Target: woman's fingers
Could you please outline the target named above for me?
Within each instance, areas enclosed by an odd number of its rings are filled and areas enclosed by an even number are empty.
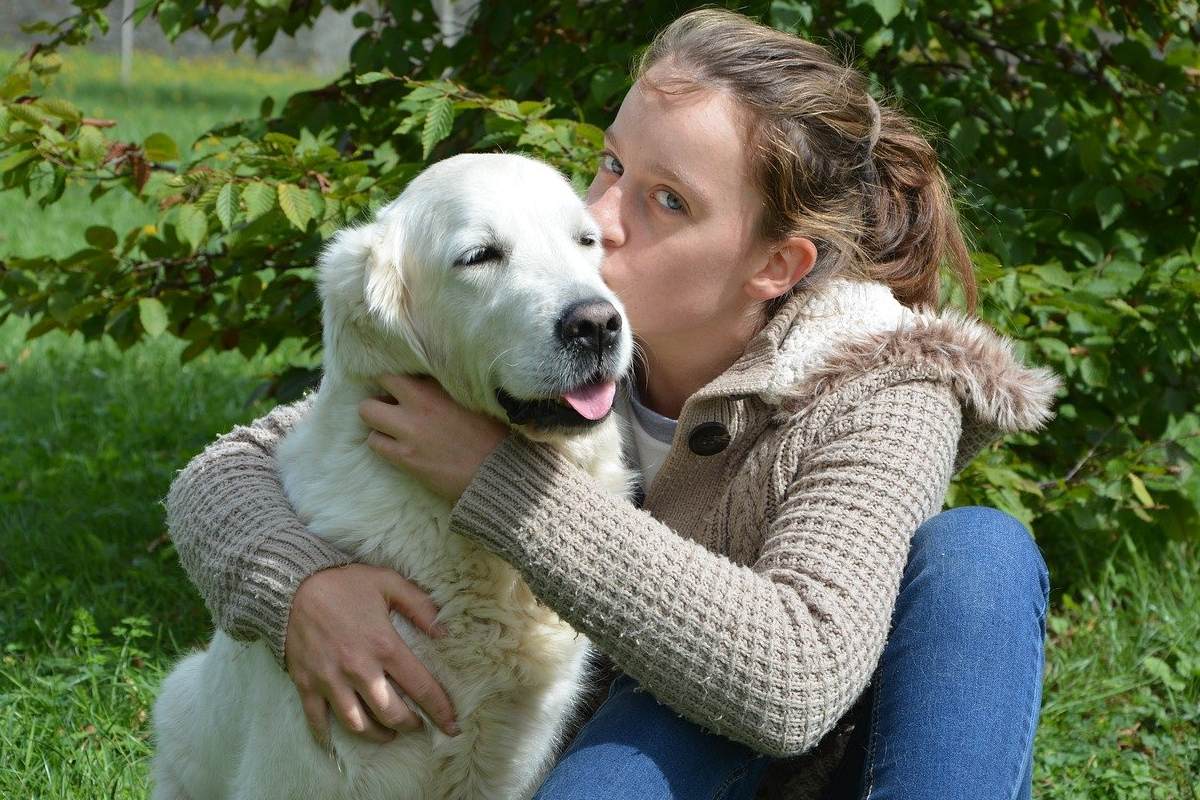
[[[444,626],[437,622],[438,608],[428,593],[423,590],[415,583],[394,571],[386,570],[382,577],[382,588],[389,606],[402,614],[409,619],[428,635],[434,638],[440,638],[447,633]]]
[[[386,654],[385,669],[393,681],[448,735],[455,736],[460,732],[455,716],[455,711],[451,702],[444,689],[423,664],[400,640],[399,645]]]
[[[343,725],[352,732],[379,743],[386,743],[394,738],[395,732],[384,727],[370,716],[359,697],[350,685],[331,686],[332,704],[335,713]]]
[[[301,704],[310,731],[315,741],[325,750],[330,750],[329,708],[324,697],[315,692],[300,691]]]
[[[408,705],[385,674],[381,671],[371,679],[363,681],[355,687],[358,693],[368,705],[371,715],[382,725],[390,729],[401,732],[409,732],[419,730],[424,724]]]
[[[455,735],[453,706],[440,685],[411,650],[392,623],[393,609],[413,620],[414,624],[432,636],[439,636],[434,626],[439,610],[427,592],[392,569],[354,563],[340,568],[319,571],[301,583],[294,598],[285,641],[285,663],[300,695],[304,712],[315,739],[328,746],[330,709],[346,730],[377,742],[390,741],[396,730],[411,731],[423,727],[421,712],[450,735]]]
[[[400,435],[402,431],[403,416],[398,411],[397,405],[375,398],[367,398],[360,401],[358,407],[360,418],[371,428],[386,435],[390,438]]]
[[[413,454],[404,444],[388,435],[381,433],[377,430],[371,430],[368,436],[366,443],[370,449],[392,465],[403,469]]]

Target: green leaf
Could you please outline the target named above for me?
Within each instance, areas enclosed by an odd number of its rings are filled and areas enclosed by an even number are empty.
[[[277,186],[279,204],[285,215],[296,229],[303,231],[313,216],[313,211],[310,200],[306,192],[295,184],[287,183],[282,183]]]
[[[60,98],[42,98],[38,102],[41,109],[54,116],[70,122],[78,122],[83,116],[79,109],[74,105],[67,101]]]
[[[139,318],[143,327],[149,336],[158,338],[167,328],[169,320],[167,312],[162,303],[157,298],[140,298],[138,302],[138,308]]]
[[[227,231],[231,229],[238,209],[237,187],[232,181],[222,186],[215,202],[215,213],[223,228]]]
[[[207,234],[207,219],[203,211],[197,206],[190,204],[178,206],[178,213],[176,227],[180,239],[190,245],[193,252],[199,249]]]
[[[1034,341],[1046,355],[1056,360],[1064,362],[1070,360],[1070,354],[1068,345],[1060,339],[1048,337],[1039,337]]]
[[[422,102],[445,96],[445,91],[436,87],[424,85],[419,85],[407,94],[403,99],[410,102]]]
[[[10,171],[38,157],[39,155],[38,150],[30,149],[16,152],[12,154],[0,161],[0,174]]]
[[[255,181],[248,184],[242,192],[242,198],[246,206],[247,220],[254,220],[273,209],[276,201],[276,191],[272,186],[260,181]]]
[[[47,304],[48,313],[60,324],[66,326],[70,324],[72,312],[76,305],[77,299],[71,292],[62,291],[56,291],[51,294]]]
[[[391,79],[395,77],[391,72],[372,71],[356,76],[356,83],[360,85],[369,85],[381,81]]]
[[[153,9],[158,0],[143,0],[135,9],[132,18],[135,25],[140,25]]]
[[[998,278],[1005,274],[1005,269],[998,258],[991,253],[983,251],[971,251],[970,256],[975,266],[977,278],[982,282],[987,282]]]
[[[591,78],[589,89],[591,98],[598,104],[604,104],[625,87],[628,79],[624,71],[610,67],[602,67],[594,72]],[[516,103],[510,100],[511,108],[506,105],[505,110],[511,113],[518,111]]]
[[[118,240],[116,233],[110,228],[103,226],[89,226],[85,232],[85,240],[94,247],[103,250],[110,250],[116,247]]]
[[[84,125],[80,127],[77,140],[79,155],[81,159],[89,163],[96,163],[105,155],[106,149],[103,132],[99,128],[89,125]]]
[[[1008,308],[1015,311],[1020,307],[1022,299],[1018,283],[1019,275],[1016,271],[1011,271],[1001,279],[1000,284],[1002,291],[1002,296]]]
[[[1081,376],[1088,385],[1095,387],[1107,387],[1109,375],[1109,365],[1106,358],[1090,355],[1083,358],[1079,363]]]
[[[1118,257],[1112,259],[1103,269],[1103,276],[1115,283],[1119,291],[1124,291],[1130,288],[1142,278],[1144,270],[1140,264],[1127,258]]]
[[[435,145],[449,134],[452,128],[453,118],[453,105],[451,100],[445,96],[434,102],[428,110],[421,137],[421,141],[423,149],[423,159],[428,159]]]
[[[1114,186],[1106,186],[1095,195],[1095,204],[1101,223],[1101,228],[1107,228],[1120,216],[1124,209],[1124,198],[1120,189]]]
[[[1154,506],[1153,500],[1141,478],[1137,475],[1130,472],[1128,476],[1130,481],[1134,495],[1145,507],[1149,508]]]
[[[7,113],[36,129],[45,124],[47,120],[45,116],[36,106],[27,104],[13,104],[5,106]]]
[[[143,149],[148,159],[152,161],[166,162],[179,160],[180,156],[179,148],[173,139],[165,133],[158,132],[150,135],[143,141]]]
[[[183,28],[183,12],[178,3],[173,0],[165,0],[157,7],[156,14],[163,33],[172,41],[179,36]]]
[[[22,95],[27,94],[32,88],[32,82],[29,76],[23,73],[13,73],[6,76],[0,86],[0,99],[10,100]]]
[[[1060,231],[1058,238],[1063,243],[1076,248],[1090,263],[1094,264],[1100,261],[1104,254],[1104,249],[1100,241],[1093,236],[1080,231],[1070,230]]]
[[[984,123],[976,117],[966,116],[954,123],[949,130],[949,136],[961,158],[969,157],[978,150],[984,130]]]
[[[872,5],[880,17],[885,26],[888,24],[900,13],[902,6],[901,0],[872,0]]]

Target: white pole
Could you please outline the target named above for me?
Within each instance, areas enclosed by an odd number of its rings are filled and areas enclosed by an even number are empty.
[[[134,27],[133,16],[135,5],[134,0],[124,0],[121,33],[121,76],[122,84],[128,86],[132,81],[133,43],[134,35]]]

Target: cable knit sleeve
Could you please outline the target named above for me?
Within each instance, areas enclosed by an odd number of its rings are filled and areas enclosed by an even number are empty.
[[[480,541],[520,570],[536,595],[656,697],[692,722],[775,757],[793,757],[808,750],[830,731],[864,689],[881,655],[913,532],[943,506],[961,428],[962,408],[947,384],[912,379],[877,390],[839,416],[807,427],[821,434],[794,445],[786,457],[785,487],[754,566],[740,565],[680,535],[644,511],[599,489],[587,473],[547,446],[513,434],[491,453],[453,510],[451,529]]]
[[[311,407],[315,394],[290,405],[282,405],[247,426],[237,426],[193,458],[174,479],[165,500],[168,531],[184,569],[205,600],[216,626],[233,638],[246,641],[262,638],[267,643],[280,666],[284,667],[284,642],[292,598],[300,583],[315,571],[352,562],[350,557],[310,532],[295,512],[285,494],[274,455],[277,444]]]

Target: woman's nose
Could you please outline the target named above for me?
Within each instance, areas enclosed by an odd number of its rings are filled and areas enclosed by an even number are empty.
[[[588,209],[600,227],[602,238],[602,246],[607,250],[620,246],[624,241],[623,227],[620,221],[620,190],[612,186],[602,190],[593,188],[593,192],[588,195]]]

